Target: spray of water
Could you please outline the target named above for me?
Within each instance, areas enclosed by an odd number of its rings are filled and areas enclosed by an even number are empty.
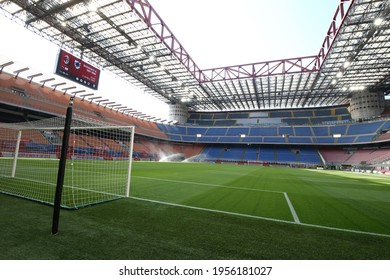
[[[182,162],[185,158],[184,154],[180,153],[175,153],[177,154],[172,154],[161,158],[159,161],[162,162]]]

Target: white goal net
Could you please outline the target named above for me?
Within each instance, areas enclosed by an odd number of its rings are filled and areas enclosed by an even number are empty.
[[[117,126],[79,118],[75,117],[72,122],[70,134],[61,205],[64,208],[79,208],[85,206],[129,196],[134,132],[134,126]],[[53,205],[56,186],[65,118],[57,117],[38,121],[22,123],[0,123],[0,192],[34,200]]]

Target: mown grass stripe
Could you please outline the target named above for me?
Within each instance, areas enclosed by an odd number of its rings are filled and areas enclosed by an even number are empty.
[[[175,180],[165,179],[153,177],[137,176],[131,176],[134,178],[138,178],[145,179],[162,181],[166,182],[179,183],[196,185],[207,186],[213,187],[224,188],[239,190],[245,190],[250,191],[263,192],[276,193],[283,194],[283,192],[277,191],[267,190],[257,189],[245,188],[230,186],[224,185],[212,184],[196,182],[187,181]]]

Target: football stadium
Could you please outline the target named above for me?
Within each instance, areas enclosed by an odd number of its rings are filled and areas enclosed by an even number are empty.
[[[3,19],[15,23],[58,47],[57,57],[47,55],[40,59],[53,64],[53,73],[44,73],[8,57],[7,52],[0,55],[0,260],[187,260],[388,260],[390,256],[390,52],[390,2],[386,0],[340,0],[328,18],[318,18],[328,27],[318,48],[304,56],[204,69],[199,67],[175,35],[175,26],[168,26],[150,0],[47,0],[0,0],[0,14]],[[145,112],[115,98],[103,96],[97,90],[105,78],[103,70],[141,90],[143,94],[166,105],[170,113],[165,117]],[[52,232],[55,223],[59,232]]]

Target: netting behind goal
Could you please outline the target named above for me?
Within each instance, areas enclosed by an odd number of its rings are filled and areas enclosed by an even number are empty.
[[[115,126],[78,119],[72,121],[67,158],[61,206],[65,208],[78,208],[89,205],[129,196],[130,185],[134,126]],[[0,123],[0,192],[22,197],[53,205],[56,186],[65,118],[53,118],[40,121],[12,124]]]

